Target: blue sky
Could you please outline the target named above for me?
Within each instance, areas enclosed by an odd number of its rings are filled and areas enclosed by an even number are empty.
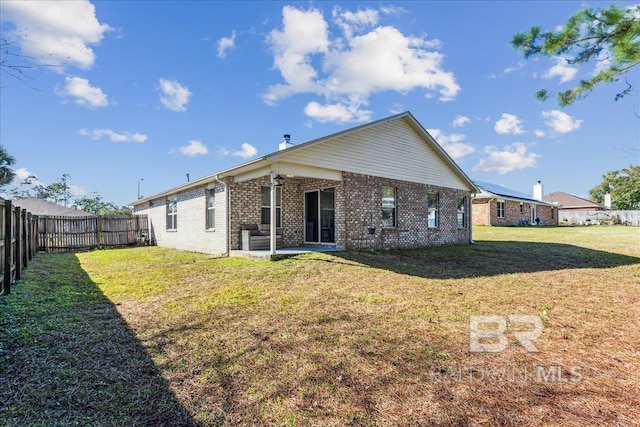
[[[136,199],[139,179],[145,197],[185,182],[187,173],[193,180],[276,150],[284,133],[292,134],[292,142],[300,143],[409,109],[472,179],[495,183],[531,194],[532,184],[542,179],[545,192],[560,191],[585,196],[607,171],[638,164],[640,140],[640,68],[626,75],[637,90],[616,103],[613,96],[625,86],[621,84],[596,89],[588,98],[562,109],[553,100],[538,102],[533,95],[539,89],[563,90],[592,75],[598,63],[577,67],[546,58],[525,61],[509,44],[513,35],[536,24],[554,30],[581,8],[607,6],[601,2],[435,2],[287,2],[125,1],[19,2],[1,1],[2,35],[12,41],[12,52],[33,58],[33,66],[22,80],[1,74],[0,141],[16,159],[19,176],[34,174],[45,186],[68,172],[77,195],[97,192],[121,206]]]

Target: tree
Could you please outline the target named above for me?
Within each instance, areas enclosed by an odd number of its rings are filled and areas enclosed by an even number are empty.
[[[628,210],[640,209],[640,166],[634,166],[632,165],[628,168],[607,172],[604,176],[601,183],[589,191],[591,198],[598,203],[603,203],[605,193],[611,193],[612,205],[613,209]]]
[[[131,210],[127,207],[119,207],[113,203],[104,201],[102,196],[95,192],[94,192],[89,196],[84,196],[79,198],[73,203],[72,208],[82,210],[97,215],[132,215]]]
[[[12,182],[15,177],[15,171],[11,168],[16,162],[15,158],[8,153],[4,146],[0,145],[0,187],[5,186]]]
[[[576,87],[557,94],[559,106],[569,106],[576,100],[587,96],[596,86],[608,84],[617,81],[625,74],[640,63],[640,4],[622,8],[612,5],[606,9],[583,9],[572,16],[561,30],[545,32],[538,26],[532,27],[529,31],[516,34],[511,41],[512,47],[523,52],[525,59],[536,56],[555,57],[573,64],[587,63],[591,60],[599,61],[596,74],[587,80],[581,80]],[[536,97],[540,100],[547,100],[553,93],[545,89],[536,92]],[[632,87],[627,81],[627,87],[619,92],[614,99],[618,100],[631,92]]]

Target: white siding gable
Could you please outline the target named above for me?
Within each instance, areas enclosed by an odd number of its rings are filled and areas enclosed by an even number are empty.
[[[410,124],[405,119],[383,122],[371,127],[365,127],[356,131],[338,135],[334,138],[294,150],[281,156],[282,161],[305,164],[312,166],[374,176],[465,190],[471,190],[469,186]]]

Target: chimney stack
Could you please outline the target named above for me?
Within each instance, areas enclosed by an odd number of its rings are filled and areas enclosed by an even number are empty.
[[[285,134],[284,133],[283,140],[279,145],[279,150],[283,150],[294,146],[295,145],[290,142],[291,137],[290,134]]]
[[[537,181],[537,182],[533,187],[533,199],[540,201],[544,200],[543,186],[541,182],[541,181]]]
[[[604,205],[606,209],[611,209],[612,204],[611,195],[611,194],[607,192],[607,193],[604,194]]]

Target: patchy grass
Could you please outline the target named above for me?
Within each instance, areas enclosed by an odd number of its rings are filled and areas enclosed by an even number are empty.
[[[476,245],[373,253],[308,254],[273,263],[214,257],[154,247],[90,252],[76,255],[39,255],[12,295],[0,301],[0,339],[4,347],[0,372],[0,425],[359,425],[638,425],[640,390],[640,229],[627,227],[497,228],[475,227]],[[539,353],[527,353],[509,331],[509,347],[498,353],[469,353],[469,315],[538,314],[545,331],[535,343]]]

